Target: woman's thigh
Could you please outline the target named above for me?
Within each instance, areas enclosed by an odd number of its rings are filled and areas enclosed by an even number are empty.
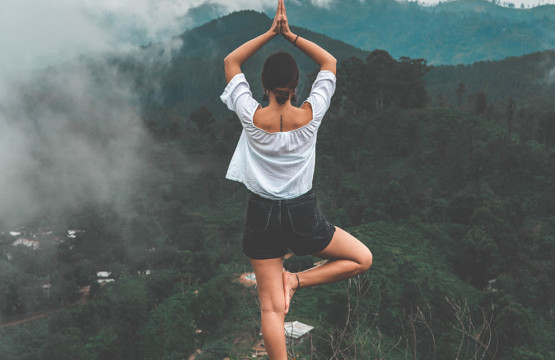
[[[342,259],[347,260],[351,260],[364,265],[370,266],[372,261],[372,254],[366,245],[365,245],[352,235],[340,228],[336,226],[336,230],[330,243],[325,249],[312,255],[322,258],[336,260]]]

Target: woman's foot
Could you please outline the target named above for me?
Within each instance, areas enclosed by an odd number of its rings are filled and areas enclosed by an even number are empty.
[[[298,274],[285,271],[283,273],[283,283],[285,302],[285,314],[287,315],[290,306],[291,300],[294,294],[300,286],[300,280]]]

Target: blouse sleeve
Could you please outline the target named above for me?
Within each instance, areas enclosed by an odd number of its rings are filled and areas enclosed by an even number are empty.
[[[231,81],[227,85],[223,93],[220,97],[222,101],[228,108],[236,113],[244,126],[252,125],[254,113],[260,104],[252,97],[252,92],[250,91],[250,87],[243,73],[239,73],[233,77]]]
[[[312,86],[310,94],[306,101],[311,104],[313,115],[313,120],[318,122],[322,119],[329,107],[331,102],[331,99],[335,91],[336,85],[336,76],[330,70],[321,70],[318,74]]]

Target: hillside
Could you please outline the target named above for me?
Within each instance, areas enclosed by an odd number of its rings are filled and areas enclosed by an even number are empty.
[[[531,107],[555,110],[555,103],[551,101],[555,90],[555,51],[549,50],[542,52],[530,54],[519,57],[511,57],[497,61],[481,61],[469,65],[449,66],[433,66],[426,75],[426,84],[433,103],[437,104],[439,95],[452,104],[457,104],[456,91],[460,83],[464,83],[466,91],[464,95],[465,99],[481,91],[487,96],[487,100],[494,103],[506,101],[510,98],[519,99],[521,105],[529,101]]]
[[[312,348],[307,341],[295,348],[301,359],[308,359],[309,354],[318,359],[327,359],[335,352],[351,359],[358,359],[355,353],[380,355],[402,360],[405,346],[398,343],[399,339],[414,346],[418,353],[425,351],[435,342],[445,357],[456,353],[456,345],[439,345],[461,334],[449,327],[456,322],[454,315],[451,324],[437,322],[443,315],[456,313],[455,304],[464,303],[471,308],[476,308],[482,300],[483,294],[453,275],[441,249],[446,246],[441,241],[453,241],[448,234],[448,229],[432,228],[423,224],[377,222],[349,229],[373,250],[377,260],[375,270],[369,276],[359,278],[350,285],[345,282],[321,287],[304,289],[297,293],[287,321],[301,321],[315,327]],[[77,358],[130,358],[114,345],[125,341],[119,329],[117,338],[110,338],[106,329],[123,327],[125,316],[136,316],[135,324],[145,329],[133,344],[133,348],[144,349],[143,359],[159,359],[156,355],[173,342],[177,349],[190,347],[193,330],[179,323],[192,317],[202,327],[206,342],[213,345],[203,347],[202,359],[222,359],[229,354],[236,354],[239,359],[248,355],[252,346],[259,339],[257,325],[253,320],[257,313],[254,289],[244,287],[237,282],[239,267],[221,267],[219,273],[200,286],[187,287],[186,294],[180,294],[179,287],[171,282],[179,281],[179,273],[165,270],[156,271],[150,278],[128,277],[98,290],[94,297],[84,306],[51,314],[50,320],[37,320],[31,324],[21,327],[0,328],[0,348],[5,356],[15,359],[25,352],[30,354],[38,350],[36,342],[25,348],[15,337],[30,337],[50,340],[41,347],[45,355],[58,359],[70,356]],[[141,308],[169,317],[159,319],[160,333],[148,332],[156,329],[150,323],[143,323]],[[290,259],[285,266],[293,271],[303,269],[317,259],[304,257]],[[412,324],[403,316],[404,312],[416,314],[417,308],[426,311],[424,320],[432,327],[429,331],[424,323]],[[334,326],[341,326],[336,330],[346,330],[346,338],[338,338],[332,347],[325,340],[332,334]],[[356,308],[349,323],[342,323],[344,316],[349,312],[348,301]],[[171,338],[176,335],[168,330],[161,330],[165,326],[180,329],[181,341]],[[80,349],[84,344],[78,338],[88,338],[86,349]],[[46,335],[47,328],[59,334]],[[476,326],[482,326],[481,319],[475,318]],[[464,320],[470,320],[471,314],[464,314]],[[407,333],[403,327],[415,327]],[[193,310],[203,311],[204,318]],[[432,262],[428,259],[444,259]],[[147,335],[158,335],[158,339]]]

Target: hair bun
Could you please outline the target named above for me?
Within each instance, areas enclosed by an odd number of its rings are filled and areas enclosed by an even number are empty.
[[[277,102],[281,105],[282,105],[289,99],[290,95],[290,91],[278,89],[274,90]]]

